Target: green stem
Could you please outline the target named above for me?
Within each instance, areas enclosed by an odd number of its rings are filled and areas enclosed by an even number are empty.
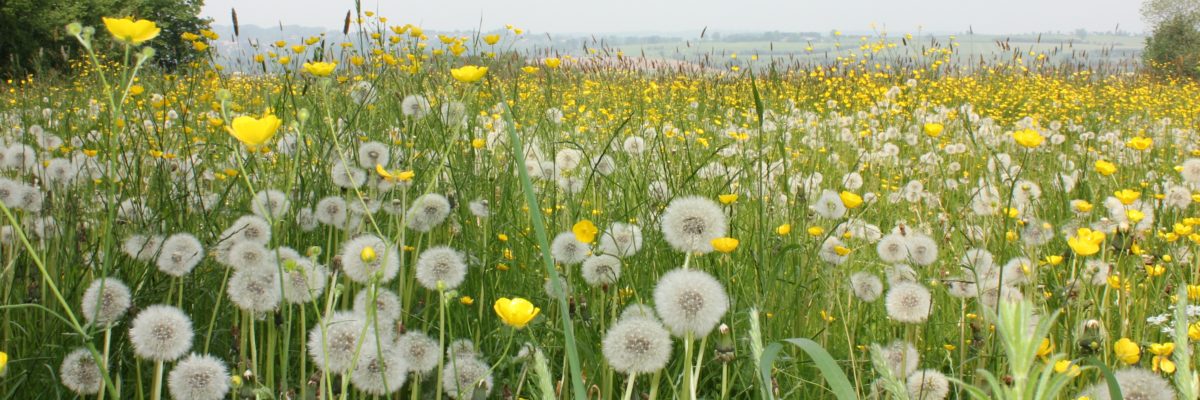
[[[161,400],[161,390],[163,370],[163,366],[164,362],[160,360],[155,362],[155,367],[153,379],[151,389],[151,400]]]
[[[626,386],[622,400],[631,400],[633,391],[635,385],[636,377],[636,373],[632,373],[628,376]]]

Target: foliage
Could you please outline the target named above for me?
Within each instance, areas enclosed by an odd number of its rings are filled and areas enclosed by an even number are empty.
[[[1153,33],[1146,41],[1146,45],[1143,55],[1147,63],[1164,72],[1175,75],[1184,76],[1200,77],[1200,21],[1200,17],[1179,15],[1172,17],[1155,27]]]
[[[163,66],[172,68],[194,59],[199,55],[179,36],[184,32],[195,32],[207,27],[209,21],[198,16],[204,0],[6,0],[0,2],[0,66],[0,75],[19,75],[44,69],[61,69],[78,54],[78,46],[73,46],[74,39],[65,33],[64,27],[71,22],[79,22],[91,26],[101,26],[101,16],[135,16],[156,21],[163,32],[152,44],[158,51],[157,61]],[[114,53],[118,47],[109,46]]]

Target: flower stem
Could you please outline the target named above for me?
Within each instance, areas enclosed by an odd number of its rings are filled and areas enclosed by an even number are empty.
[[[161,400],[161,390],[163,370],[163,366],[164,362],[160,360],[155,362],[155,366],[154,375],[151,388],[151,400]]]
[[[626,386],[622,400],[630,400],[632,397],[633,389],[635,385],[636,377],[636,373],[632,373],[628,376]]]

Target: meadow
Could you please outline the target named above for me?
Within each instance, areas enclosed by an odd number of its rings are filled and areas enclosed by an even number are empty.
[[[1196,141],[1200,94],[1197,82],[1152,76],[1126,64],[1114,69],[1038,53],[989,60],[957,59],[954,41],[917,43],[881,36],[839,49],[832,58],[805,61],[735,53],[695,64],[645,61],[611,48],[578,56],[514,49],[525,33],[511,25],[501,34],[447,37],[366,12],[342,34],[260,44],[230,66],[208,58],[171,72],[153,66],[159,30],[150,20],[109,19],[100,27],[67,26],[84,53],[67,75],[32,75],[0,85],[0,352],[2,398],[175,399],[443,399],[813,399],[1197,399],[1193,349],[1200,336],[1200,283],[1195,252],[1200,240],[1200,144]],[[204,55],[224,34],[202,30],[182,36]]]

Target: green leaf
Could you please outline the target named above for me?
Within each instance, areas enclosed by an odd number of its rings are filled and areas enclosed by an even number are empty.
[[[764,349],[758,366],[761,380],[763,388],[762,387],[763,398],[768,399],[773,399],[773,394],[771,384],[771,376],[772,364],[782,349],[781,343],[772,343]]]
[[[830,389],[835,395],[838,400],[852,400],[857,399],[857,393],[844,372],[837,364],[831,355],[817,343],[809,339],[803,338],[794,338],[783,340],[798,347],[806,353],[813,359],[814,363],[821,372]]]
[[[1123,398],[1118,381],[1116,379],[1111,370],[1099,360],[1094,357],[1088,359],[1089,363],[1090,364],[1096,367],[1101,371],[1101,375],[1105,378],[1109,389],[1110,398],[1113,400],[1123,400]]]

